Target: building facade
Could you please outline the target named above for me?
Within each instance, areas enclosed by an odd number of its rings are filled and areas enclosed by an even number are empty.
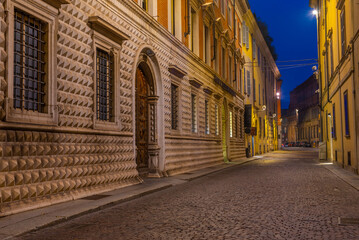
[[[320,93],[321,115],[323,150],[320,158],[332,161],[345,168],[349,169],[354,172],[358,173],[358,163],[359,159],[358,144],[358,115],[358,99],[355,94],[358,90],[358,67],[359,62],[358,55],[358,46],[359,26],[358,22],[359,4],[359,0],[341,0],[337,1],[311,0],[309,5],[315,9],[317,14],[319,67],[318,76],[320,84]]]
[[[249,10],[247,1],[160,0],[156,1],[78,0],[0,0],[0,51],[1,55],[0,88],[0,212],[1,216],[74,199],[142,182],[143,177],[163,177],[239,159],[245,156],[244,109],[245,98],[243,68],[244,64],[242,32],[244,17]],[[272,98],[268,97],[268,106]]]
[[[318,83],[315,75],[313,75],[304,82],[298,86],[290,92],[290,102],[288,110],[286,110],[283,119],[285,119],[283,125],[284,131],[283,136],[287,137],[284,139],[285,143],[295,143],[299,142],[306,143],[310,143],[312,147],[318,147],[319,138],[320,130],[320,118],[319,114],[320,110],[319,106]]]
[[[248,8],[243,16],[242,31],[242,48],[244,63],[242,72],[243,78],[243,84],[241,84],[245,98],[244,102],[247,107],[246,110],[247,112],[245,118],[250,118],[246,123],[246,131],[245,141],[246,147],[249,151],[251,156],[264,153],[278,149],[278,106],[277,102],[279,85],[277,90],[277,81],[281,76],[270,51],[261,33],[261,31],[251,10]]]
[[[319,97],[318,93],[319,85],[314,74],[303,83],[294,89],[291,93],[291,98],[290,109],[295,109],[297,113],[297,141],[302,142],[310,143],[311,147],[318,147],[319,140],[320,126],[320,118],[319,114],[320,110],[319,105]]]

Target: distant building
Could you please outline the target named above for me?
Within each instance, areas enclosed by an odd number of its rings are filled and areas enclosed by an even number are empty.
[[[285,138],[285,141],[290,143],[295,142],[305,142],[310,143],[313,147],[317,147],[318,145],[320,129],[319,106],[318,107],[319,101],[318,94],[316,93],[318,89],[318,83],[314,75],[312,75],[303,83],[298,86],[292,91],[290,93],[290,102],[289,109],[285,110],[285,114],[283,117],[283,128],[285,128],[283,134]]]

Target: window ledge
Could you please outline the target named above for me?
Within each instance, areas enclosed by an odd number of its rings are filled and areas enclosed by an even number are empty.
[[[120,131],[120,127],[118,123],[117,122],[103,121],[99,120],[95,120],[93,129],[94,128],[96,130],[114,131]]]

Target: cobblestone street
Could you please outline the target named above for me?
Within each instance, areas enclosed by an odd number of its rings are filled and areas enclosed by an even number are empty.
[[[338,225],[338,218],[359,218],[359,192],[348,184],[335,176],[316,160],[317,152],[305,152],[282,151],[269,154],[262,158],[247,164],[231,167],[216,173],[158,192],[96,212],[79,217],[60,224],[23,235],[16,239],[197,239],[340,239],[359,239],[359,225]]]

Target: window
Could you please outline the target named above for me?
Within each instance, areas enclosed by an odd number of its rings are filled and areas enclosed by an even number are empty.
[[[263,136],[265,139],[266,135],[266,123],[264,118],[263,120]]]
[[[256,81],[257,80],[253,79],[253,100],[256,101]]]
[[[107,121],[113,121],[113,88],[114,84],[113,80],[114,74],[114,60],[113,53],[105,51],[101,49],[97,48],[96,51],[96,116],[98,120]]]
[[[191,20],[190,27],[190,48],[193,53],[194,51],[194,26],[195,16],[195,12],[191,7],[191,13],[190,22]]]
[[[148,0],[140,0],[140,6],[146,11],[148,11]]]
[[[257,57],[258,65],[260,68],[261,64],[261,55],[259,47],[257,50],[257,54],[258,56]]]
[[[250,72],[251,71],[247,70],[247,94],[250,95],[251,93],[251,85],[250,76],[251,78]]]
[[[228,61],[229,75],[228,79],[229,83],[233,86],[234,82],[231,80],[233,80],[232,65],[232,58],[233,57],[229,56]]]
[[[221,0],[221,12],[223,16],[225,16],[226,10],[226,8],[227,0]]]
[[[217,135],[218,137],[219,133],[219,109],[217,104],[215,104],[215,135]]]
[[[336,123],[335,108],[335,104],[333,104],[333,117],[332,115],[333,120],[333,124],[332,137],[335,138],[336,138]]]
[[[244,67],[243,72],[243,85],[244,93],[248,92],[247,91],[246,84],[247,71]]]
[[[234,137],[238,138],[238,114],[235,114],[234,119]]]
[[[344,105],[345,121],[345,134],[346,136],[350,136],[349,122],[349,118],[348,101],[348,91],[345,91],[344,94]]]
[[[216,37],[214,40],[215,52],[215,57],[216,55],[215,62],[215,69],[218,74],[219,72],[219,53],[218,49],[219,49],[218,45],[218,41]]]
[[[233,22],[233,18],[232,9],[230,4],[228,4],[228,9],[227,22],[230,28],[231,27],[232,27]]]
[[[334,63],[333,48],[333,38],[331,38],[330,41],[330,59],[331,71],[330,75],[332,76],[334,71]]]
[[[173,35],[176,35],[176,0],[171,0],[171,15],[170,13],[171,19],[171,30],[173,31],[171,31]]]
[[[222,76],[225,80],[226,78],[226,53],[224,48],[222,46],[222,66],[221,70],[222,72]]]
[[[241,35],[242,37],[241,32],[241,24],[238,20],[238,24],[237,37],[239,44],[243,43],[242,42]]]
[[[257,51],[257,46],[255,40],[255,39],[252,35],[252,50],[253,58],[254,60],[257,56],[257,52],[256,49]]]
[[[191,118],[192,122],[191,120],[192,126],[192,132],[195,133],[197,132],[197,109],[196,100],[196,96],[195,94],[191,94]]]
[[[242,125],[243,123],[241,122],[243,122],[241,114],[240,113],[239,122],[239,130],[240,138],[243,138],[243,130]]]
[[[261,87],[259,83],[258,92],[258,99],[260,105],[261,103]]]
[[[191,51],[196,54],[199,55],[198,48],[199,50],[199,45],[198,47],[199,42],[199,38],[198,31],[199,33],[198,24],[198,15],[196,11],[192,8],[191,7],[190,24],[190,31],[189,42]]]
[[[178,86],[171,84],[171,121],[171,127],[173,130],[177,130],[178,128]]]
[[[210,133],[209,124],[209,104],[208,100],[205,100],[205,133],[208,134]]]
[[[204,27],[204,52],[203,50],[204,54],[204,60],[209,66],[210,62],[210,57],[211,59],[210,52],[210,33],[209,29],[205,24]]]
[[[259,117],[259,138],[263,137],[262,136],[262,119],[263,118]]]
[[[6,33],[8,42],[5,44],[7,56],[5,70],[5,78],[7,82],[7,89],[4,89],[6,96],[2,96],[7,99],[5,109],[6,122],[13,122],[42,125],[52,125],[57,124],[57,116],[58,108],[56,107],[56,68],[57,62],[56,47],[56,36],[55,27],[58,16],[58,11],[56,7],[49,7],[50,5],[43,2],[40,3],[34,0],[20,0],[16,1],[8,1],[7,6],[7,29]]]
[[[229,113],[229,118],[230,132],[230,136],[232,139],[233,135],[233,113],[231,110]]]
[[[340,14],[340,24],[341,30],[340,28],[341,32],[341,48],[342,58],[345,54],[346,50],[346,32],[345,15],[345,10],[343,6],[343,9]]]
[[[17,9],[15,9],[14,22],[14,84],[13,88],[14,104],[14,108],[17,109],[33,111],[44,113],[46,110],[45,106],[46,102],[46,69],[47,47],[46,37],[47,25],[46,23],[27,13]]]

